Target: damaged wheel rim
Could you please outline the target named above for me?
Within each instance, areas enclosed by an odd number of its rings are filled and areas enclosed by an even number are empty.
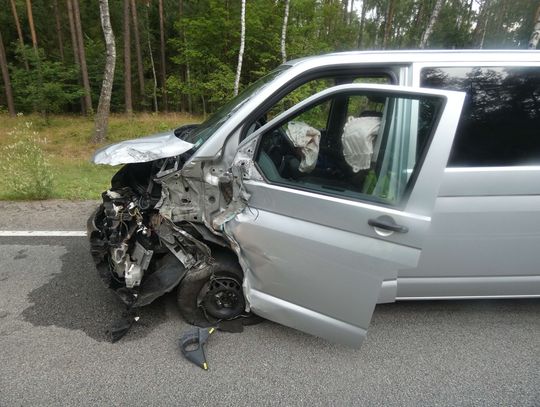
[[[245,307],[245,302],[241,285],[236,279],[228,277],[213,277],[202,289],[203,296],[200,305],[203,309],[207,318],[209,317],[221,320],[228,320],[233,319],[241,315]]]

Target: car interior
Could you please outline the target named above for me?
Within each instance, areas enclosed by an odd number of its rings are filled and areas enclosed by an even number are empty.
[[[262,135],[256,158],[260,170],[269,182],[303,188],[327,194],[335,194],[360,199],[367,197],[396,204],[403,193],[429,139],[436,117],[436,104],[429,100],[415,100],[372,93],[365,91],[347,94],[339,94],[310,106]],[[292,138],[290,132],[291,125],[300,123],[318,137],[308,142],[316,146],[316,161],[310,170],[302,170],[307,151]],[[363,121],[372,127],[370,134],[359,132],[352,140],[353,147],[363,155],[369,155],[368,164],[360,167],[352,166],[344,141],[351,142],[347,132],[348,124],[352,121],[359,125]],[[369,136],[369,142],[364,141]]]

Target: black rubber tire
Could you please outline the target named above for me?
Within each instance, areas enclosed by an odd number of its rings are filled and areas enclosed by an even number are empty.
[[[218,321],[213,319],[205,314],[202,308],[198,306],[197,302],[201,290],[212,276],[221,277],[230,277],[235,279],[241,284],[243,280],[243,272],[234,254],[221,250],[213,250],[213,254],[214,260],[212,264],[206,267],[196,270],[189,271],[180,283],[178,287],[177,296],[177,301],[180,312],[184,320],[190,324],[203,327],[214,326]],[[250,313],[241,316],[243,325],[251,325],[263,320],[259,317]]]

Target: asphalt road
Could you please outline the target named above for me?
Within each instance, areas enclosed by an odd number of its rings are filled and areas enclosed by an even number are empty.
[[[210,371],[204,371],[183,359],[178,347],[178,337],[188,327],[179,317],[173,295],[162,298],[141,312],[141,319],[127,336],[118,343],[109,343],[105,332],[113,320],[120,315],[121,307],[117,299],[105,289],[94,271],[85,237],[51,238],[0,238],[0,406],[25,405],[281,405],[439,406],[540,406],[540,300],[472,301],[398,303],[377,306],[366,341],[360,350],[340,346],[270,322],[248,327],[240,334],[218,333],[211,337],[207,349]]]

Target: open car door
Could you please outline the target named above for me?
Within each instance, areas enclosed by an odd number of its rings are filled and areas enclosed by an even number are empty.
[[[251,170],[245,174],[243,184],[250,196],[247,208],[223,226],[225,233],[238,244],[241,263],[245,271],[244,291],[252,311],[270,320],[334,341],[358,347],[364,338],[375,306],[381,295],[386,302],[395,300],[396,281],[399,270],[416,267],[426,234],[464,100],[464,93],[385,85],[368,85],[348,84],[330,88],[307,99],[271,120],[240,144],[234,165],[246,166],[246,155]]]

